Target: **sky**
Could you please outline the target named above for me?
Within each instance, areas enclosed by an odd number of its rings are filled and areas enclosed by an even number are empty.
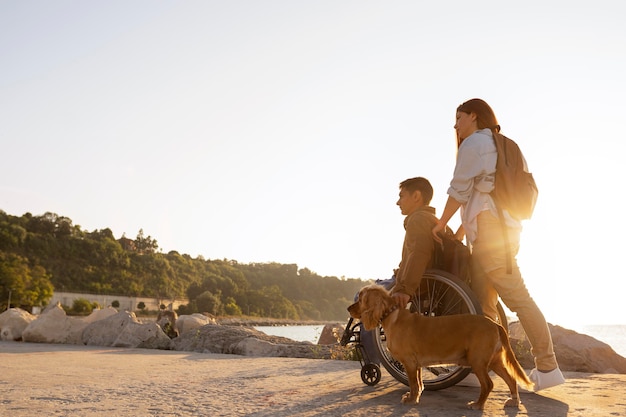
[[[436,189],[432,204],[441,214],[455,163],[455,109],[465,100],[479,96],[494,108],[504,134],[519,142],[540,190],[535,216],[524,224],[519,262],[530,292],[550,323],[571,327],[584,324],[626,324],[623,302],[626,277],[623,266],[625,227],[621,215],[624,174],[626,96],[626,3],[618,0],[593,2],[539,1],[516,2],[316,1],[35,1],[3,0],[0,9],[0,209],[11,215],[55,213],[69,218],[84,231],[111,229],[116,237],[136,237],[140,229],[153,238],[164,253],[174,250],[197,258],[294,264],[325,276],[348,278],[388,278],[399,263],[404,232],[397,202],[399,182],[418,175],[428,178]],[[459,225],[458,215],[449,224]]]

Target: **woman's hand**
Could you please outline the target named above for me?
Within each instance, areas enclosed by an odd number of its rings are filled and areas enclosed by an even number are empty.
[[[455,238],[460,241],[464,241],[463,240],[465,237],[465,231],[463,225],[461,225],[455,234]]]
[[[439,237],[439,232],[444,231],[446,226],[446,224],[439,221],[436,225],[432,230],[432,232],[434,240],[440,244],[442,243],[442,240],[440,236]]]

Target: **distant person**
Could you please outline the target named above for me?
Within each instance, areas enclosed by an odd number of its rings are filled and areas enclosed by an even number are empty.
[[[462,226],[472,247],[472,288],[480,301],[484,314],[492,319],[496,319],[498,295],[509,309],[517,314],[531,344],[536,366],[530,373],[530,379],[534,382],[536,391],[564,383],[564,378],[558,366],[548,325],[542,313],[528,292],[516,261],[520,241],[521,223],[509,215],[506,209],[503,213],[510,247],[511,267],[509,274],[506,267],[507,253],[502,224],[490,193],[494,187],[494,179],[497,155],[492,133],[501,131],[492,108],[484,101],[479,99],[472,99],[457,107],[455,128],[457,136],[458,153],[454,173],[448,191],[449,196],[440,220],[432,230],[432,235],[438,240],[437,233],[443,230],[453,215],[461,207]]]

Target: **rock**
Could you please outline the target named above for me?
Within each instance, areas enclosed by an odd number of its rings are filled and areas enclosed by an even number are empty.
[[[328,348],[325,348],[307,343],[279,344],[273,343],[269,341],[258,339],[254,337],[248,337],[230,346],[229,353],[246,356],[261,357],[279,357],[302,358],[320,358],[325,355],[328,355]]]
[[[116,309],[112,307],[106,307],[108,308],[94,310],[89,316],[82,318],[83,321],[88,324],[100,320],[107,318],[118,313]]]
[[[7,341],[17,341],[22,340],[22,336],[23,332],[26,328],[37,317],[24,310],[17,308],[11,308],[0,314],[0,340]]]
[[[179,337],[173,340],[174,349],[178,351],[189,351],[215,353],[236,354],[248,356],[281,357],[317,358],[330,358],[330,347],[314,345],[308,342],[297,342],[287,338],[267,335],[250,327],[218,325],[205,325],[192,332],[181,333]]]
[[[157,316],[156,322],[161,328],[166,335],[172,339],[178,336],[179,332],[176,326],[176,322],[178,318],[177,312],[166,310],[160,310]]]
[[[317,343],[319,345],[326,345],[337,344],[343,333],[345,325],[337,323],[327,323],[323,328]]]
[[[169,336],[165,334],[160,326],[156,323],[139,323],[131,322],[124,326],[122,331],[112,345],[114,347],[131,347],[151,349],[160,349],[167,350],[171,348],[171,340]]]
[[[72,317],[68,317],[59,303],[49,306],[43,311],[41,315],[31,322],[24,331],[22,337],[24,342],[47,343],[74,344],[80,344],[80,336],[87,323],[83,319]]]
[[[82,343],[86,345],[126,347],[156,348],[159,349],[170,349],[171,345],[171,340],[161,329],[155,322],[142,324],[136,317],[135,314],[124,311],[98,321],[88,324],[83,331],[82,336]]]
[[[177,318],[175,326],[178,331],[179,335],[195,330],[205,325],[211,324],[213,325],[217,324],[215,319],[199,313],[195,313],[191,315],[182,315]]]
[[[626,359],[615,352],[609,345],[594,338],[562,327],[549,324],[555,352],[560,369],[564,371],[595,373],[626,373]],[[530,351],[530,345],[520,323],[516,322],[509,324],[509,332],[512,346],[521,365],[526,369],[534,368],[534,361]]]

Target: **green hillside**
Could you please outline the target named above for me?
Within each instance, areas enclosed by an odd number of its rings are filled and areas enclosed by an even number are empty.
[[[209,260],[172,251],[165,253],[159,252],[157,241],[140,230],[135,240],[124,237],[116,239],[110,229],[86,231],[73,224],[71,219],[49,212],[37,217],[27,213],[19,217],[0,211],[0,311],[6,309],[10,294],[11,306],[29,310],[34,306],[45,306],[52,296],[54,290],[72,292],[150,297],[164,299],[189,298],[189,304],[180,308],[180,313],[208,312],[217,315],[242,315],[303,320],[344,320],[347,316],[346,308],[364,282],[359,279],[340,279],[336,277],[320,276],[306,268],[299,269],[295,264],[261,263],[243,264],[233,260]]]

